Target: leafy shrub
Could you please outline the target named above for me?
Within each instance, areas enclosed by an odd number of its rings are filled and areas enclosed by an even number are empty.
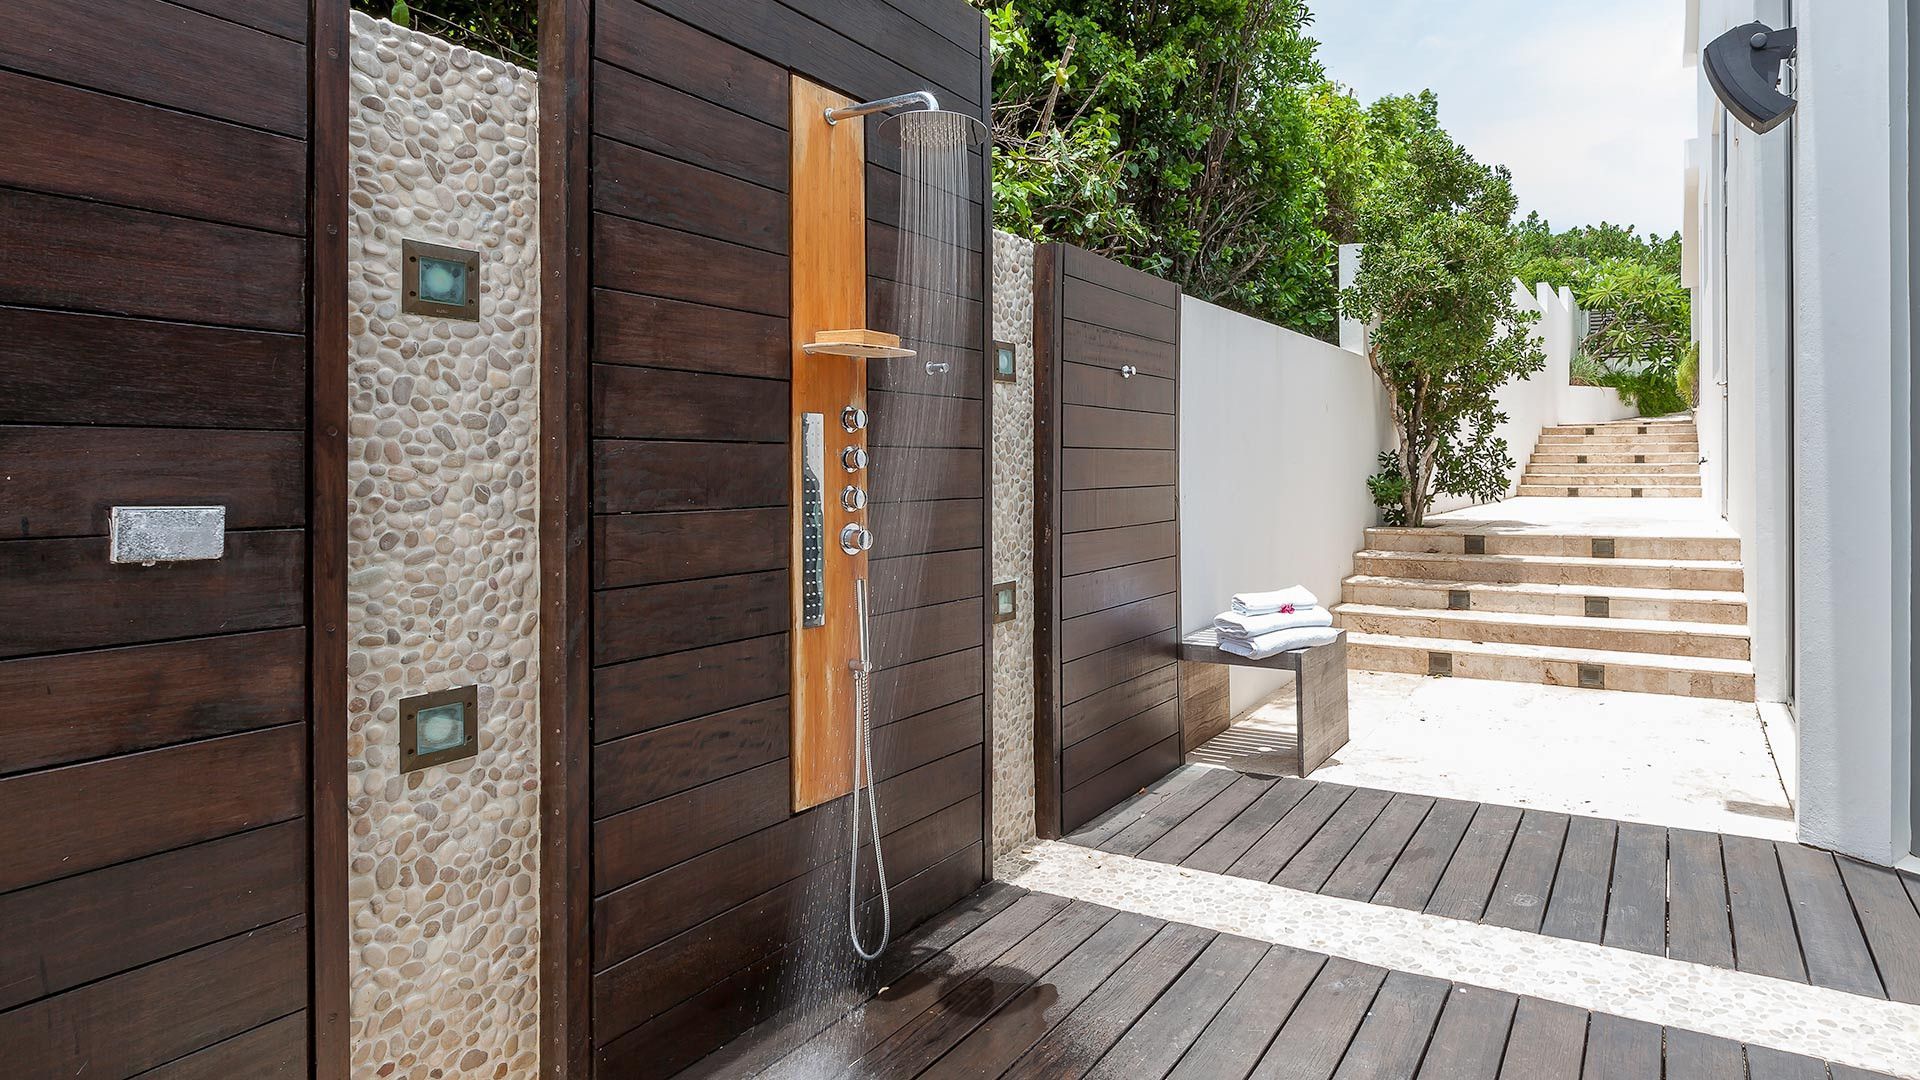
[[[1382,451],[1377,458],[1378,471],[1367,479],[1367,485],[1373,501],[1380,510],[1382,523],[1389,526],[1402,526],[1406,524],[1405,501],[1406,481],[1398,455],[1392,451]]]
[[[1570,359],[1570,385],[1599,387],[1607,385],[1608,371],[1592,354],[1583,349],[1576,349]]]
[[[1699,402],[1699,342],[1691,342],[1683,354],[1676,371],[1676,388],[1689,407],[1697,407]]]

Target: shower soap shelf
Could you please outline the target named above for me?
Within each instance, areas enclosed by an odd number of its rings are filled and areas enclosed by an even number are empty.
[[[809,355],[830,355],[872,358],[904,358],[916,355],[915,350],[901,347],[899,335],[864,329],[822,330],[815,333],[813,342],[801,345],[803,352]]]

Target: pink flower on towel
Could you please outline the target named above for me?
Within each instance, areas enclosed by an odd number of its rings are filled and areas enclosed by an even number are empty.
[[[1280,613],[1289,614],[1295,613],[1295,604],[1288,603],[1283,605],[1279,608]]]

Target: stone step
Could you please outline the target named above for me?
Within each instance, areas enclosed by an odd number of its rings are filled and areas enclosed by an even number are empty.
[[[1690,459],[1670,462],[1616,462],[1544,461],[1536,455],[1529,463],[1527,471],[1544,475],[1679,475],[1698,476],[1700,469],[1698,462]]]
[[[1750,661],[1561,648],[1535,645],[1469,642],[1440,638],[1401,637],[1348,631],[1347,640],[1348,662],[1351,669],[1471,678],[1741,701],[1754,701],[1754,676]]]
[[[1550,486],[1620,486],[1637,487],[1660,486],[1699,486],[1700,480],[1697,468],[1692,473],[1653,473],[1649,472],[1609,473],[1586,472],[1584,466],[1531,466],[1523,474],[1522,482]]]
[[[1431,528],[1375,527],[1365,530],[1366,546],[1374,550],[1466,555],[1470,542],[1483,554],[1605,558],[1611,544],[1611,557],[1684,561],[1737,561],[1741,554],[1739,538],[1729,536],[1597,535],[1569,533],[1489,523],[1480,528],[1451,524]]]
[[[1363,604],[1340,604],[1333,609],[1338,627],[1369,634],[1491,643],[1522,644],[1589,650],[1750,660],[1750,636],[1744,625],[1504,612],[1415,609]]]
[[[1682,434],[1697,435],[1697,426],[1690,420],[1679,421],[1655,419],[1651,420],[1627,420],[1588,425],[1549,425],[1542,428],[1541,434],[1572,435]]]
[[[1596,449],[1618,449],[1674,452],[1689,449],[1697,450],[1700,441],[1694,436],[1667,436],[1663,435],[1625,436],[1541,435],[1535,448],[1562,447],[1582,447]]]
[[[1346,603],[1407,608],[1513,612],[1546,615],[1579,616],[1602,612],[1613,618],[1745,625],[1748,617],[1746,598],[1742,592],[1675,589],[1424,580],[1389,576],[1356,574],[1343,581],[1342,600]]]
[[[1631,452],[1603,452],[1599,453],[1536,451],[1530,459],[1532,463],[1599,464],[1684,464],[1697,467],[1700,463],[1698,452],[1653,453]]]
[[[1703,496],[1699,483],[1686,486],[1651,486],[1632,487],[1601,485],[1551,485],[1531,484],[1523,482],[1515,493],[1520,496],[1540,497],[1633,498],[1695,498]]]
[[[1518,555],[1446,554],[1367,550],[1357,553],[1354,568],[1357,574],[1446,582],[1491,582],[1734,591],[1744,588],[1741,563],[1729,561],[1678,561],[1650,559]]]

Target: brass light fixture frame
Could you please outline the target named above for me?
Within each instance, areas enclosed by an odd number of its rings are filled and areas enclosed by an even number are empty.
[[[480,254],[475,250],[439,245],[404,237],[403,242],[403,298],[402,309],[405,313],[467,321],[479,321],[479,298],[481,289],[479,272]],[[421,298],[419,289],[420,261],[423,257],[465,264],[467,278],[466,304],[450,305]]]
[[[399,703],[401,772],[410,772],[477,756],[480,719],[477,684],[462,686],[405,698]],[[418,715],[422,711],[456,703],[463,705],[465,737],[458,746],[423,754],[418,753]]]

